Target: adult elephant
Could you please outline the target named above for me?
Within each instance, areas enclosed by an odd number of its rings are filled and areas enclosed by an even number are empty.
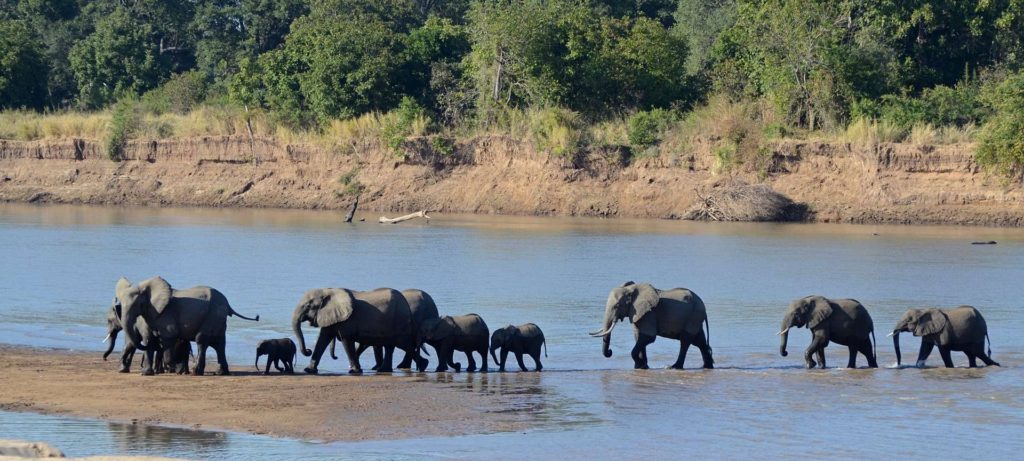
[[[699,296],[685,288],[660,290],[647,283],[627,282],[621,286],[614,288],[609,295],[606,305],[602,330],[590,334],[604,339],[602,350],[605,357],[611,357],[610,338],[616,323],[627,318],[633,325],[636,341],[631,353],[636,369],[649,369],[646,347],[659,336],[680,341],[680,350],[677,360],[670,368],[682,369],[687,351],[691,344],[699,348],[702,355],[704,368],[711,369],[714,363],[709,338],[710,332],[705,305]],[[706,335],[702,327],[707,327]]]
[[[223,294],[217,290],[207,286],[198,286],[181,290],[173,289],[167,281],[160,277],[154,277],[133,285],[125,278],[119,279],[115,287],[115,309],[121,310],[121,325],[131,346],[145,351],[147,359],[143,375],[153,375],[153,353],[162,347],[165,364],[174,362],[172,355],[178,341],[194,341],[197,345],[197,362],[193,372],[198,376],[204,375],[207,347],[213,347],[217,354],[219,366],[216,374],[225,375],[230,374],[224,349],[228,316],[234,315],[247,320],[258,321],[260,317],[247,318],[234,311]],[[150,327],[149,336],[145,338],[134,326],[141,316]],[[187,360],[179,366],[187,367]]]
[[[962,351],[967,355],[970,367],[976,367],[976,359],[980,358],[987,366],[1001,366],[991,359],[990,339],[988,352],[986,354],[985,343],[988,338],[987,325],[981,314],[973,306],[962,306],[951,309],[928,308],[924,309],[910,309],[900,318],[891,334],[897,358],[897,366],[901,363],[899,332],[912,332],[915,336],[922,337],[921,346],[916,365],[922,367],[934,347],[938,346],[945,367],[950,368],[954,366],[951,357],[951,351]]]
[[[858,351],[866,357],[871,368],[878,368],[874,346],[874,337],[873,322],[866,308],[859,302],[853,299],[839,299],[833,300],[820,296],[808,296],[793,301],[784,316],[780,333],[781,337],[780,354],[784,357],[788,355],[787,348],[789,330],[793,327],[806,327],[812,331],[812,342],[805,352],[805,363],[807,368],[813,368],[817,365],[812,357],[816,352],[821,368],[826,368],[824,351],[830,341],[847,346],[849,350],[848,368],[856,368],[856,360]]]
[[[410,355],[415,347],[411,327],[411,312],[406,298],[395,289],[381,288],[370,291],[356,291],[343,288],[312,289],[305,293],[293,312],[292,326],[300,348],[305,356],[312,356],[309,364],[305,369],[306,373],[314,374],[318,373],[318,364],[324,352],[335,338],[341,341],[350,363],[350,373],[357,374],[362,373],[355,344],[371,346],[382,346],[384,350],[383,362],[377,371],[392,372],[393,351],[398,348]],[[307,321],[311,326],[321,328],[314,350],[307,349],[301,327]]]
[[[425,371],[429,361],[419,353],[422,343],[416,336],[425,321],[439,319],[439,314],[435,302],[429,294],[422,290],[416,289],[407,289],[400,292],[409,304],[411,319],[411,330],[414,336],[414,344],[418,346],[411,353],[407,353],[397,368],[402,369],[409,369],[414,360],[417,365],[417,370],[421,372]],[[383,360],[383,350],[381,346],[374,346],[373,351],[375,360],[374,371],[378,370]],[[360,344],[356,353],[357,357],[361,357],[362,353],[371,346],[367,344]],[[330,347],[330,354],[333,359],[338,360],[335,351],[335,343],[333,340]]]
[[[164,363],[162,351],[156,341],[153,346],[159,348],[154,352],[155,358],[154,370],[158,373],[170,370],[180,363],[187,363],[191,354],[191,344],[186,341],[179,341],[173,354],[174,363]],[[108,333],[104,341],[110,340],[108,346],[103,355],[105,362],[116,346],[117,335],[122,331],[120,318],[121,314],[115,298],[115,303],[108,312],[106,321]],[[129,372],[137,349],[129,342],[125,342],[120,359],[121,366],[118,372],[125,373]],[[135,328],[142,337],[150,337],[149,328],[144,319],[140,316],[136,322]]]

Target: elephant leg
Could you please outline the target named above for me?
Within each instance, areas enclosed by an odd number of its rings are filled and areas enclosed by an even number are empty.
[[[152,339],[147,341],[150,346],[148,350],[144,352],[144,356],[142,366],[143,370],[142,375],[146,376],[150,376],[155,374],[153,367],[153,360],[155,352],[154,347],[156,340]]]
[[[350,339],[342,340],[343,347],[349,360],[349,374],[362,374],[363,372],[359,362],[359,358],[356,352],[355,340]]]
[[[500,355],[500,362],[497,364],[499,368],[499,372],[505,372],[505,366],[509,350],[507,347],[502,347]]]
[[[711,347],[704,332],[700,331],[693,339],[692,344],[700,350],[702,357],[704,369],[714,369],[714,362]],[[538,353],[539,355],[539,348]]]
[[[828,343],[826,339],[817,335],[814,335],[809,346],[805,351],[805,364],[808,369],[814,368],[817,364],[812,357],[816,354],[818,354],[819,361],[824,362],[824,353],[823,355],[824,345]]]
[[[948,347],[944,347],[940,346],[939,349],[940,355],[946,368],[953,368],[954,366],[951,356],[951,351]]]
[[[330,331],[326,328],[322,328],[319,335],[308,365],[304,370],[307,374],[318,374],[318,364],[323,354],[336,335],[334,331]],[[346,344],[346,350],[350,363],[355,359],[355,363],[358,364],[358,359],[353,357],[355,350],[349,350]]]
[[[411,369],[414,358],[418,365],[420,357],[415,347],[408,347],[403,349],[404,351],[404,355],[402,361],[398,364],[397,369]]]
[[[864,355],[868,362],[869,368],[878,368],[877,359],[875,356],[871,341],[869,339],[865,339],[860,345],[858,349],[860,353]]]
[[[646,347],[650,344],[654,342],[655,338],[654,336],[650,336],[638,333],[637,336],[637,340],[631,352],[631,356],[634,360],[634,369],[648,369],[649,367],[647,362]]]
[[[827,368],[825,358],[825,348],[824,346],[820,348],[819,348],[816,353],[817,355],[820,368],[823,369]]]
[[[394,353],[396,346],[386,346],[382,349],[384,349],[383,363],[381,365],[377,370],[378,372],[387,373],[391,373],[394,371],[392,366]]]
[[[375,363],[371,370],[376,371],[381,371],[381,366],[384,362],[384,350],[382,346],[374,346],[373,349]]]
[[[449,355],[447,350],[443,344],[435,345],[435,352],[438,358],[438,366],[436,367],[435,372],[446,372],[449,367],[449,363],[451,363],[451,359]]]
[[[967,356],[969,364],[969,368],[975,368],[977,367],[976,360],[976,355],[975,355],[971,352],[965,352],[966,357]]]
[[[528,371],[523,359],[523,354],[520,352],[516,352],[515,355],[516,359],[521,371]]]
[[[468,365],[466,369],[467,372],[473,372],[477,370],[476,362],[473,355],[473,351],[474,350],[470,349],[465,352],[467,359]]]
[[[982,362],[986,364],[986,366],[1000,366],[1000,364],[994,361],[986,354],[985,350],[984,345],[979,345],[974,352],[974,355],[982,360]]]
[[[849,353],[849,357],[848,361],[847,368],[852,369],[856,369],[856,359],[858,351],[854,345],[849,345],[848,348]]]
[[[126,346],[122,353],[121,360],[121,367],[119,370],[120,373],[129,373],[131,364],[135,353],[135,348],[130,346]]]
[[[916,364],[917,367],[921,368],[925,366],[926,361],[932,350],[935,344],[930,341],[924,340],[922,339],[918,358]]]
[[[222,336],[213,341],[212,346],[217,354],[219,367],[216,373],[218,375],[225,376],[230,375],[229,367],[226,355],[226,338]]]
[[[364,351],[371,347],[371,346],[368,345],[363,343],[360,343],[358,349],[357,347],[356,355],[360,357]],[[374,370],[376,369],[375,367]]]
[[[535,363],[535,371],[538,372],[542,371],[543,367],[543,366],[540,359],[541,355],[539,351],[538,349],[538,351],[532,354],[531,353],[531,357]]]
[[[669,368],[676,369],[683,369],[686,356],[691,343],[684,339],[680,339],[680,350],[676,362]]]
[[[479,353],[481,357],[481,366],[479,370],[482,373],[486,373],[489,371],[488,360],[488,350],[489,340],[485,338],[479,345],[478,343],[477,353]]]
[[[200,339],[197,335],[197,362],[193,372],[194,375],[199,376],[203,376],[205,372],[206,359],[207,349],[209,345],[204,338]]]

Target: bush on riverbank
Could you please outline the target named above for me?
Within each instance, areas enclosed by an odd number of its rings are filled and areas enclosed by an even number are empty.
[[[750,184],[737,180],[729,179],[715,182],[697,190],[697,200],[683,218],[687,220],[708,221],[731,221],[754,222],[787,221],[801,221],[808,210],[806,205],[796,203],[784,195],[773,190],[770,186],[761,184]]]

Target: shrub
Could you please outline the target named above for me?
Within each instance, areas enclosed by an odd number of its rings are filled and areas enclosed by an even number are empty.
[[[632,147],[643,149],[654,146],[662,140],[664,133],[675,119],[673,112],[662,109],[654,109],[649,111],[643,111],[635,113],[628,120],[628,124],[629,142]]]
[[[413,98],[406,96],[395,110],[389,113],[381,134],[385,144],[397,155],[401,154],[401,147],[406,138],[410,136],[422,136],[428,133],[432,123],[424,108],[417,103]]]
[[[976,158],[980,164],[992,167],[1006,174],[1020,173],[1024,166],[1024,71],[1010,76],[1001,82],[985,88],[983,95],[983,100],[988,108],[992,110],[993,114],[984,125],[979,135],[980,145],[976,153]]]
[[[576,154],[584,145],[584,128],[582,120],[578,113],[564,108],[553,107],[536,111],[532,116],[530,122],[531,135],[536,148],[550,153],[557,156],[570,156]]]
[[[174,75],[160,87],[147,92],[141,97],[140,105],[143,110],[159,115],[168,112],[179,114],[187,113],[200,104],[206,97],[208,90],[207,82],[200,72],[194,71],[190,71]]]
[[[135,100],[130,98],[125,98],[116,103],[114,107],[108,136],[105,145],[105,151],[109,159],[115,161],[119,161],[123,159],[123,149],[127,142],[138,128],[139,122],[139,117],[137,111],[137,104]]]

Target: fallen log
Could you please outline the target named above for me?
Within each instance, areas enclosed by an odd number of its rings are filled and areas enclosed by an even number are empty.
[[[388,218],[384,216],[381,216],[378,221],[380,223],[394,224],[421,217],[428,220],[432,218],[426,214],[426,210],[394,218]]]

